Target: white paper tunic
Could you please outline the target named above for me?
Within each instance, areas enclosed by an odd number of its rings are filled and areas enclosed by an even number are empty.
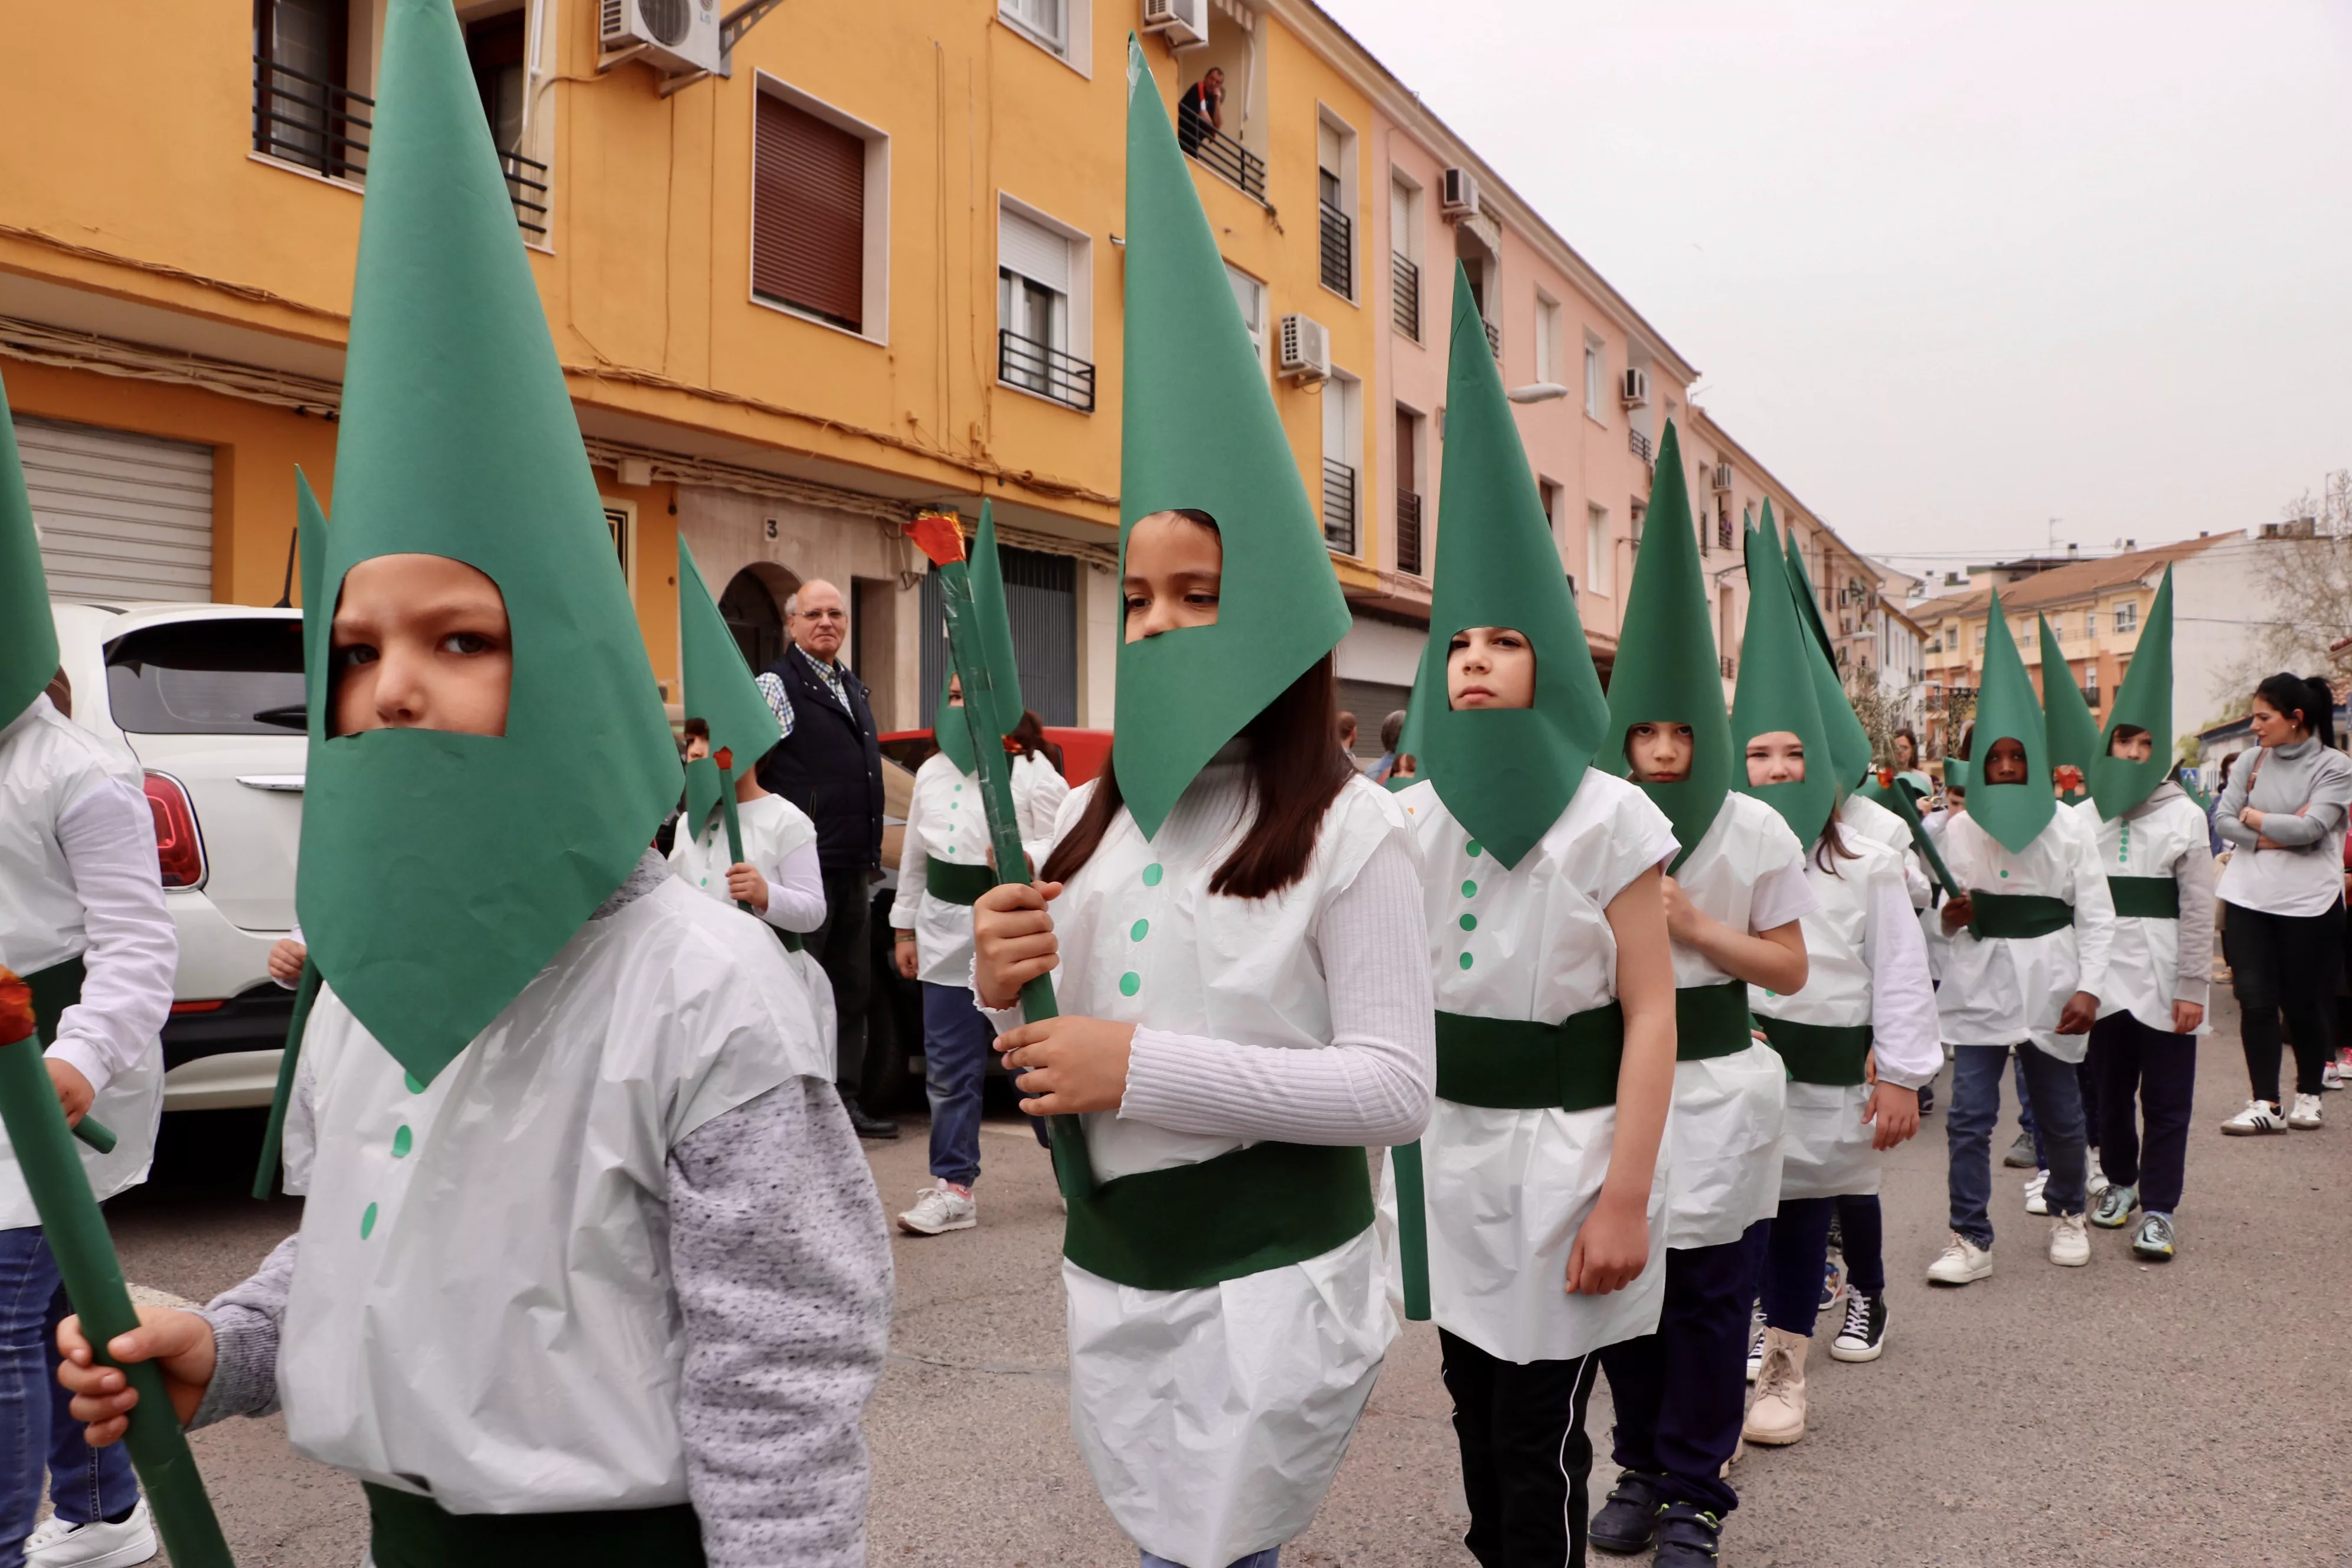
[[[1421,1142],[1433,1321],[1492,1355],[1515,1363],[1567,1359],[1654,1331],[1664,1294],[1667,1156],[1662,1146],[1648,1203],[1652,1262],[1627,1288],[1605,1296],[1569,1295],[1564,1284],[1573,1238],[1596,1204],[1614,1147],[1615,1106],[1581,1110],[1493,1109],[1438,1100]],[[1423,854],[1433,981],[1439,1010],[1475,1016],[1556,1023],[1615,999],[1616,941],[1605,908],[1627,885],[1677,849],[1665,815],[1625,781],[1589,768],[1563,814],[1516,867],[1505,868],[1474,841],[1426,781],[1398,793]],[[1393,1169],[1385,1163],[1379,1212],[1391,1292],[1402,1298],[1402,1268],[1395,1251],[1397,1201]]]
[[[1892,848],[1898,858],[1909,901],[1914,909],[1926,909],[1931,900],[1932,884],[1928,872],[1917,853],[1907,824],[1898,814],[1865,796],[1849,794],[1843,798],[1836,812],[1843,830]]]
[[[2177,919],[2116,917],[2106,972],[2106,988],[2099,992],[2101,1016],[2126,1010],[2147,1026],[2169,1034],[2173,1029],[2172,1006],[2179,988],[2179,922]],[[2194,849],[2208,847],[2207,820],[2192,801],[2182,795],[2157,804],[2156,808],[2137,818],[2100,819],[2095,802],[2086,800],[2074,807],[2095,831],[2099,865],[2106,876],[2178,879],[2181,860]]]
[[[1883,1077],[1909,1088],[1931,1079],[1943,1065],[1923,938],[1912,914],[1897,852],[1880,842],[1856,837],[1846,840],[1855,858],[1835,860],[1835,873],[1824,870],[1810,852],[1805,868],[1820,906],[1802,919],[1809,974],[1801,991],[1786,995],[1750,984],[1749,1007],[1759,1016],[1841,1028],[1870,1024]],[[1871,1093],[1866,1085],[1839,1086],[1789,1081],[1787,1109],[1782,1146],[1782,1199],[1789,1200],[1878,1192],[1885,1157],[1873,1149],[1874,1129],[1862,1119]]]
[[[890,919],[893,929],[916,932],[919,981],[961,988],[968,983],[973,958],[972,906],[932,896],[928,888],[928,859],[974,867],[988,866],[991,840],[977,773],[961,772],[943,751],[926,760],[918,771],[905,827],[897,892]],[[1053,843],[1050,827],[1069,791],[1066,784],[1044,758],[1019,759],[1032,767],[1013,766],[1012,783],[1017,819],[1045,821],[1048,831],[1035,837],[1024,833],[1024,850],[1041,867]]]
[[[1118,1285],[1064,1260],[1074,1433],[1113,1518],[1145,1550],[1183,1564],[1224,1564],[1294,1538],[1310,1523],[1341,1459],[1397,1326],[1382,1288],[1375,1228],[1317,1258],[1194,1289],[1156,1291]],[[1348,888],[1376,848],[1391,837],[1411,845],[1402,813],[1379,787],[1351,779],[1326,814],[1305,876],[1269,898],[1249,901],[1210,894],[1209,880],[1240,838],[1247,791],[1240,763],[1215,761],[1201,774],[1148,842],[1124,810],[1052,907],[1061,957],[1055,978],[1061,1012],[1258,1047],[1313,1050],[1331,1044],[1330,1006],[1313,932],[1323,908]],[[1205,1161],[1255,1140],[1177,1131],[1110,1112],[1084,1118],[1097,1179]],[[1067,833],[1089,795],[1083,786],[1065,803],[1058,831]]]
[[[1688,1249],[1735,1242],[1751,1224],[1776,1214],[1780,1197],[1780,1149],[1788,1074],[1778,1055],[1762,1043],[1727,1056],[1678,1063],[1667,1135],[1672,1152],[1667,1246]],[[1816,905],[1803,869],[1803,847],[1779,813],[1755,797],[1731,791],[1699,844],[1672,874],[1698,910],[1736,931],[1751,934],[1801,919]],[[1719,984],[1734,979],[1696,950],[1676,942],[1673,953],[1677,988]]]
[[[1940,953],[1938,1005],[1942,1039],[1949,1045],[2005,1046],[2029,1041],[2060,1060],[2077,1064],[2086,1057],[2088,1034],[2061,1036],[2054,1031],[2064,1005],[2077,989],[2101,997],[2109,985],[2107,970],[2116,919],[2093,828],[2079,812],[2061,807],[2021,854],[2012,855],[1967,813],[1948,821],[1938,846],[1955,879],[1964,889],[2055,897],[2074,907],[2074,925],[2041,937],[1979,940],[1965,928],[1945,938],[1937,918],[1936,951]]]
[[[92,921],[58,831],[61,819],[98,791],[124,789],[137,797],[142,780],[135,760],[61,716],[45,697],[37,697],[28,710],[0,731],[0,964],[26,976],[92,952]],[[46,1053],[72,1061],[99,1089],[90,1112],[119,1135],[116,1149],[105,1155],[75,1142],[96,1196],[102,1201],[146,1179],[160,1120],[164,1071],[160,1035],[148,1035],[131,1057],[131,1035],[66,1049],[81,1008],[68,1008],[60,1020],[58,1043]],[[5,1135],[0,1135],[0,1228],[22,1228],[40,1223]],[[143,1010],[159,1019],[169,1011],[172,971],[169,952],[143,952],[124,968],[158,994],[140,996]],[[142,846],[132,846],[151,879],[158,879],[152,827]],[[101,984],[95,974],[84,986],[83,1008],[102,1005]],[[137,799],[130,821],[136,828],[145,802]],[[160,889],[151,882],[145,892],[160,900]],[[156,942],[169,937],[168,918]]]
[[[780,872],[789,856],[815,841],[816,828],[805,812],[783,796],[769,793],[738,804],[738,823],[745,860],[769,880],[772,890],[782,879]],[[715,815],[700,834],[678,833],[668,860],[676,875],[687,885],[729,909],[735,908],[726,878],[730,862],[722,815]],[[835,1038],[838,1016],[831,982],[813,952],[804,948],[783,951],[785,961],[806,989],[821,1038]]]
[[[304,1064],[314,1083],[316,1153],[307,1172],[289,1158],[289,1181],[309,1190],[277,1371],[290,1444],[305,1456],[378,1484],[427,1496],[457,1514],[661,1507],[688,1499],[676,1407],[685,1334],[667,1262],[667,1155],[698,1126],[795,1077],[831,1078],[834,1052],[772,932],[672,880],[583,928],[505,1011],[428,1085],[417,1085],[325,986],[309,1019]]]

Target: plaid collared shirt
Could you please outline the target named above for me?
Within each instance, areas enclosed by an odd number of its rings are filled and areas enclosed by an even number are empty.
[[[779,721],[782,735],[788,737],[794,733],[795,715],[790,696],[780,678],[772,672],[758,675],[756,684]],[[854,713],[838,664],[820,662],[795,643],[793,648],[821,679],[845,712]]]

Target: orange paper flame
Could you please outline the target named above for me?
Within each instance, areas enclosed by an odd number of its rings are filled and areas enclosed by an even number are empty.
[[[719,749],[712,759],[719,769],[723,773],[732,773],[732,757],[731,747]]]
[[[923,512],[903,526],[903,530],[929,560],[940,566],[966,560],[961,521],[954,513]]]
[[[14,1044],[35,1035],[36,1028],[31,987],[10,970],[0,966],[0,1046]]]
[[[2080,791],[2084,788],[2084,775],[2081,768],[2073,764],[2063,764],[2055,769],[2054,775],[2056,782],[2061,789],[2070,793]]]
[[[1881,765],[1876,770],[1877,781],[1881,788],[1892,788],[1895,775],[1894,771],[1890,766]]]

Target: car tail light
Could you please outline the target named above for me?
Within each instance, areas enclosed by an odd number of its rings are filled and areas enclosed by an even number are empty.
[[[173,1016],[215,1012],[224,1009],[227,1004],[226,998],[203,1000],[176,1001],[172,1004],[170,1011]]]
[[[165,888],[198,888],[205,881],[206,866],[193,806],[183,785],[166,774],[150,773],[145,775],[144,789],[153,817],[162,881]]]

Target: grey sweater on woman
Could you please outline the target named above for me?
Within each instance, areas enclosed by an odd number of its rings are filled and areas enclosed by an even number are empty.
[[[839,1097],[830,1082],[795,1078],[703,1124],[671,1151],[667,1161],[670,1263],[687,1341],[677,1402],[688,1484],[710,1568],[762,1568],[782,1563],[820,1568],[857,1568],[866,1562],[864,1523],[870,1473],[861,1422],[886,1354],[893,1281],[887,1232],[870,1172]],[[289,1236],[255,1274],[202,1309],[216,1337],[217,1366],[190,1427],[237,1415],[265,1415],[278,1409],[276,1363],[300,1238]],[[669,872],[651,856],[593,918],[604,918],[659,884]]]
[[[2315,735],[2302,742],[2256,752],[2232,776],[2215,811],[2215,831],[2236,847],[2252,848],[2261,837],[2285,847],[2304,848],[2320,844],[2346,820],[2346,801],[2352,796],[2352,757],[2321,745]],[[2240,821],[2240,813],[2250,805],[2266,815],[2259,832]]]

